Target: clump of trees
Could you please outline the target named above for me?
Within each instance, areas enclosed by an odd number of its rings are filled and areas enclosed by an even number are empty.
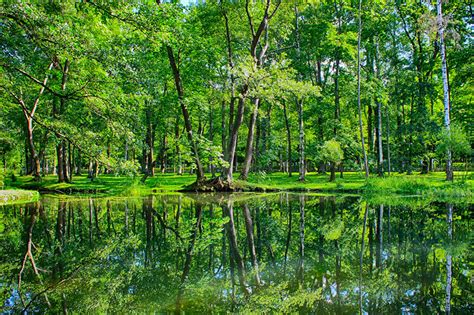
[[[393,171],[410,174],[415,170],[426,173],[446,166],[447,180],[452,179],[453,164],[465,161],[473,142],[471,105],[472,78],[468,67],[472,64],[469,4],[455,1],[434,4],[428,1],[410,2],[354,2],[343,0],[293,3],[276,0],[258,1],[223,1],[184,5],[176,3],[130,1],[125,4],[73,3],[8,3],[0,7],[0,112],[0,151],[4,170],[20,172],[41,181],[41,175],[55,173],[59,182],[72,181],[73,177],[87,172],[92,179],[101,173],[134,174],[138,171],[147,177],[159,172],[194,172],[198,183],[206,181],[205,172],[231,185],[237,171],[241,179],[246,180],[251,172],[266,171],[298,172],[298,179],[304,181],[306,172],[324,172],[330,167],[332,181],[336,172],[367,165],[366,171],[383,176]],[[461,151],[453,145],[460,137],[464,139]]]

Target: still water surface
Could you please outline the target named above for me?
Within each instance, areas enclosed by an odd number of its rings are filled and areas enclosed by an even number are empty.
[[[352,314],[361,312],[370,314],[393,313],[474,313],[472,205],[467,202],[451,203],[406,199],[388,205],[367,203],[359,197],[329,196],[278,193],[261,195],[250,194],[214,195],[156,195],[143,198],[101,199],[87,198],[69,201],[46,197],[37,203],[0,207],[0,293],[2,297],[1,311],[5,313],[31,312],[72,313],[176,312],[199,313],[246,312],[250,311]]]

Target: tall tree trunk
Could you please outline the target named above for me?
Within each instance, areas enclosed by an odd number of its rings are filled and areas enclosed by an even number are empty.
[[[377,142],[377,165],[378,177],[382,177],[384,172],[383,161],[383,156],[382,125],[383,127],[382,120],[382,104],[380,100],[376,96],[375,100],[377,108],[377,114],[376,112],[377,120],[376,134]],[[379,46],[378,39],[376,39],[375,46],[375,61],[374,61],[376,69],[375,70],[375,76],[379,81],[381,74],[380,76],[381,69],[379,59]]]
[[[375,144],[373,133],[373,110],[372,105],[373,104],[369,103],[367,109],[367,136],[368,141],[367,152],[370,157],[372,153],[373,155],[374,147],[374,142]]]
[[[334,182],[336,177],[335,178],[336,168],[336,164],[333,162],[331,162],[330,165],[330,177],[329,181],[332,182]]]
[[[296,103],[298,114],[299,136],[299,176],[298,181],[305,181],[305,176],[306,170],[304,152],[304,133],[303,110],[303,100],[296,99]],[[297,3],[295,2],[294,6],[295,18],[295,37],[296,51],[298,59],[300,59],[301,52],[300,47],[300,42],[299,25],[298,20],[299,20]],[[299,82],[302,77],[301,73],[298,73],[297,78]]]
[[[410,175],[412,174],[412,166],[413,146],[413,133],[415,132],[414,127],[414,99],[412,96],[410,106],[410,112],[409,133],[409,137],[408,135],[409,141],[408,148],[407,167],[407,174]]]
[[[142,148],[141,163],[142,173],[147,174],[148,172],[148,157],[147,150],[146,145],[147,147],[147,140],[145,135],[145,139],[142,143],[143,147]]]
[[[98,160],[95,160],[94,162],[93,171],[94,173],[93,178],[97,178],[99,171],[99,165]]]
[[[111,172],[110,166],[111,148],[110,138],[108,136],[107,139],[106,153],[107,157],[107,164],[106,162],[104,173],[106,174],[110,174]]]
[[[358,17],[358,35],[357,58],[357,64],[358,70],[357,74],[358,96],[358,106],[359,128],[361,140],[361,147],[363,155],[364,161],[365,178],[367,179],[369,176],[369,171],[366,151],[365,150],[365,145],[363,131],[362,117],[361,104],[361,77],[360,79],[361,71],[361,62],[360,57],[361,43],[362,21],[361,17],[362,11],[362,0],[359,0]]]
[[[213,144],[214,138],[214,126],[213,119],[214,121],[213,112],[213,108],[212,104],[210,104],[209,117],[209,140],[211,144]],[[211,177],[214,178],[215,176],[215,167],[213,159],[213,158],[212,154],[209,158],[209,170],[211,174]]]
[[[40,181],[41,177],[40,172],[40,162],[39,157],[35,148],[35,146],[33,136],[33,128],[32,119],[31,117],[27,117],[25,113],[25,117],[27,122],[27,133],[28,143],[30,155],[32,159],[33,167],[32,169],[35,182],[36,181]]]
[[[449,138],[450,136],[450,109],[449,90],[448,73],[446,57],[446,53],[444,41],[444,30],[442,8],[442,0],[437,0],[437,5],[438,25],[440,41],[440,47],[442,66],[443,91],[444,117],[444,125]],[[448,145],[446,153],[446,180],[453,181],[452,151]]]
[[[333,132],[335,138],[337,135],[337,130],[340,123],[340,105],[339,84],[340,62],[340,48],[336,46],[335,56],[336,60],[335,61],[334,87],[334,102],[335,106],[334,119],[334,128]],[[337,18],[337,34],[340,35],[341,33],[341,13],[340,13],[337,5],[337,1],[334,1],[335,11]]]
[[[62,139],[61,143],[62,147],[63,156],[63,164],[62,162],[63,167],[63,171],[64,177],[66,182],[69,182],[68,162],[68,153],[65,139]]]
[[[127,161],[129,160],[129,145],[128,138],[125,139],[124,148],[124,160]]]
[[[391,160],[390,141],[390,113],[388,107],[386,109],[386,125],[387,123],[386,132],[386,136],[387,156],[387,168],[388,176],[390,176],[391,170]]]
[[[63,148],[62,141],[57,145],[56,149],[57,153],[57,168],[58,182],[61,183],[66,181],[64,170],[64,152]]]
[[[78,171],[78,152],[77,148],[73,145],[71,154],[73,155],[72,163],[71,168],[72,166],[71,173],[71,178],[73,177],[72,173],[74,173],[74,175],[77,175]]]
[[[222,177],[225,177],[228,181],[232,180],[233,174],[232,176],[233,170],[234,154],[231,152],[236,150],[231,148],[233,141],[233,131],[235,127],[234,114],[234,107],[236,98],[235,94],[235,82],[233,56],[231,41],[231,36],[228,18],[225,10],[222,10],[223,14],[225,23],[226,35],[226,42],[228,57],[228,65],[230,70],[229,72],[231,87],[231,93],[229,105],[229,112],[228,135],[229,139],[227,145],[225,145],[225,136],[223,136],[223,148],[224,157],[229,163],[229,167],[227,168],[224,167],[222,171]],[[223,129],[225,126],[225,119],[223,118],[222,123]],[[224,107],[222,108],[223,112],[223,116],[224,118]],[[224,128],[223,130],[223,135],[225,134]],[[239,103],[240,105],[240,98]]]
[[[265,153],[265,152],[264,148],[262,151],[262,148],[265,144],[266,138],[265,140],[265,135],[264,131],[262,134],[262,130],[264,127],[264,118],[260,117],[259,113],[258,115],[257,113],[256,130],[256,136],[254,149],[255,153],[253,169],[254,172],[260,170],[260,166],[258,162],[261,155]],[[281,162],[281,158],[280,157],[280,162]],[[262,138],[263,135],[263,140]]]
[[[291,135],[289,123],[288,114],[287,116],[286,102],[283,102],[283,111],[285,120],[285,124],[287,133],[287,164],[288,176],[291,177],[292,175],[292,164],[291,145]]]
[[[226,152],[226,126],[225,103],[226,105],[225,100],[222,100],[221,105],[221,144],[222,152]]]
[[[73,161],[73,152],[71,148],[71,144],[69,140],[68,143],[68,159],[67,164],[68,168],[68,181],[71,182],[72,182],[73,170],[73,165],[72,167]]]
[[[337,135],[337,129],[340,122],[340,106],[339,85],[339,72],[340,64],[339,66],[340,61],[338,57],[337,57],[336,61],[335,70],[335,76],[334,80],[335,88],[334,94],[335,92],[334,99],[335,104],[334,121],[334,128],[333,133],[334,131],[334,137],[338,136]]]
[[[146,149],[147,159],[147,175],[150,176],[154,176],[155,174],[154,170],[155,166],[154,155],[154,129],[152,119],[152,115],[151,108],[146,109],[146,124],[147,122],[146,129],[146,145],[147,151]]]
[[[180,148],[179,143],[180,136],[179,129],[179,117],[180,116],[176,115],[175,130],[175,154],[174,159],[175,167],[175,171],[178,175],[182,175],[182,165]]]
[[[305,175],[306,171],[305,162],[304,140],[305,134],[304,136],[303,114],[303,101],[301,100],[297,101],[298,112],[299,130],[299,176],[298,180],[301,181],[305,181]]]
[[[48,72],[53,68],[54,62],[51,62],[48,68],[47,73],[41,87],[39,92],[33,104],[33,107],[29,110],[23,100],[23,99],[11,93],[16,100],[20,106],[23,114],[25,118],[27,127],[27,146],[29,147],[29,151],[34,164],[33,171],[34,181],[41,181],[40,172],[40,161],[39,156],[35,148],[33,136],[33,123],[34,116],[38,106],[40,98],[44,92],[49,76]]]
[[[376,127],[377,135],[377,152],[378,160],[377,158],[378,176],[382,177],[384,172],[383,163],[383,157],[382,136],[382,113],[381,106],[382,106],[380,101],[377,101],[377,129]]]
[[[323,115],[321,112],[318,116],[317,120],[318,130],[319,142],[322,143],[324,142],[324,138],[323,119]],[[322,79],[322,71],[321,62],[319,59],[317,62],[317,73],[316,77],[318,86],[322,89],[323,84]],[[326,171],[326,163],[323,161],[321,161],[318,166],[318,174],[324,174]]]
[[[94,178],[93,167],[93,162],[91,158],[89,158],[88,173],[88,178],[92,179],[91,180],[91,182]]]
[[[32,174],[32,164],[30,147],[29,140],[28,130],[25,127],[25,134],[26,134],[24,147],[25,169],[25,175],[29,175]],[[27,127],[27,126],[28,125],[24,126]]]
[[[168,45],[166,48],[170,65],[171,66],[174,78],[176,90],[177,90],[179,104],[181,108],[185,124],[188,139],[194,158],[196,166],[196,170],[197,182],[202,182],[205,178],[203,167],[200,160],[198,146],[194,138],[193,134],[191,121],[189,113],[184,98],[184,90],[182,84],[180,73],[173,52],[172,47]]]
[[[271,121],[271,115],[272,105],[271,103],[267,103],[268,107],[266,115],[265,119],[264,117],[263,119],[265,123],[265,127],[262,133],[262,154],[265,154],[271,147],[271,132],[272,128]],[[271,164],[267,166],[271,167]],[[271,168],[267,170],[271,171]]]
[[[67,153],[66,149],[65,140],[57,132],[56,135],[60,139],[61,139],[59,144],[57,150],[58,159],[61,155],[62,160],[61,162],[58,160],[58,182],[62,182],[69,181],[67,167]],[[68,77],[69,67],[70,63],[68,59],[66,59],[62,72],[61,90],[64,94],[66,87]],[[56,111],[55,116],[56,119],[60,119],[59,118],[65,110],[66,103],[66,99],[62,96],[60,99],[60,105],[59,110]]]
[[[233,125],[229,138],[229,142],[226,156],[229,166],[226,173],[226,178],[230,183],[233,179],[233,175],[234,167],[236,163],[236,152],[238,132],[243,121],[244,108],[245,100],[247,96],[248,91],[248,87],[249,86],[245,85],[242,91],[238,101],[238,105],[236,117],[234,118]]]
[[[248,134],[246,148],[246,153],[244,162],[240,176],[240,179],[247,180],[252,160],[253,150],[253,146],[255,130],[255,126],[259,107],[260,99],[258,98],[253,99],[254,107],[250,117]]]
[[[413,132],[417,133],[421,133],[426,130],[425,123],[428,119],[427,111],[425,102],[427,89],[427,79],[424,75],[425,63],[425,58],[424,54],[423,49],[422,39],[424,35],[418,30],[416,32],[416,36],[418,44],[418,55],[416,67],[417,67],[418,83],[418,95],[416,113],[416,119]],[[428,167],[428,163],[423,156],[421,173],[424,174],[428,172],[427,165]],[[426,145],[423,137],[421,137],[416,140],[420,142],[423,152],[426,152]]]
[[[166,172],[167,164],[167,135],[166,128],[163,132],[162,142],[161,143],[160,162],[160,171],[161,173],[165,173]]]

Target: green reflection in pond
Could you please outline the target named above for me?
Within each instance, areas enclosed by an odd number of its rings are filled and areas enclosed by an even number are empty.
[[[3,313],[17,313],[22,311],[90,313],[105,312],[170,312],[181,311],[197,313],[261,311],[317,313],[437,313],[442,312],[473,313],[473,235],[471,225],[472,205],[468,203],[425,203],[408,199],[393,206],[363,202],[360,197],[311,195],[280,193],[261,195],[250,194],[216,195],[157,195],[139,199],[85,199],[70,201],[47,198],[32,204],[0,207],[0,290]]]

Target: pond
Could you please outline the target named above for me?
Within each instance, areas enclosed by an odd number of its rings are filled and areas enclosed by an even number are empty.
[[[0,207],[0,289],[3,313],[38,312],[104,313],[145,312],[165,313],[174,312],[199,313],[248,312],[295,312],[325,314],[384,313],[474,313],[473,294],[473,261],[472,205],[468,202],[446,203],[409,198],[387,204],[377,204],[356,196],[322,196],[306,194],[275,193],[271,194],[221,194],[157,195],[140,198],[100,198],[60,199],[53,197],[43,197],[40,202]]]

